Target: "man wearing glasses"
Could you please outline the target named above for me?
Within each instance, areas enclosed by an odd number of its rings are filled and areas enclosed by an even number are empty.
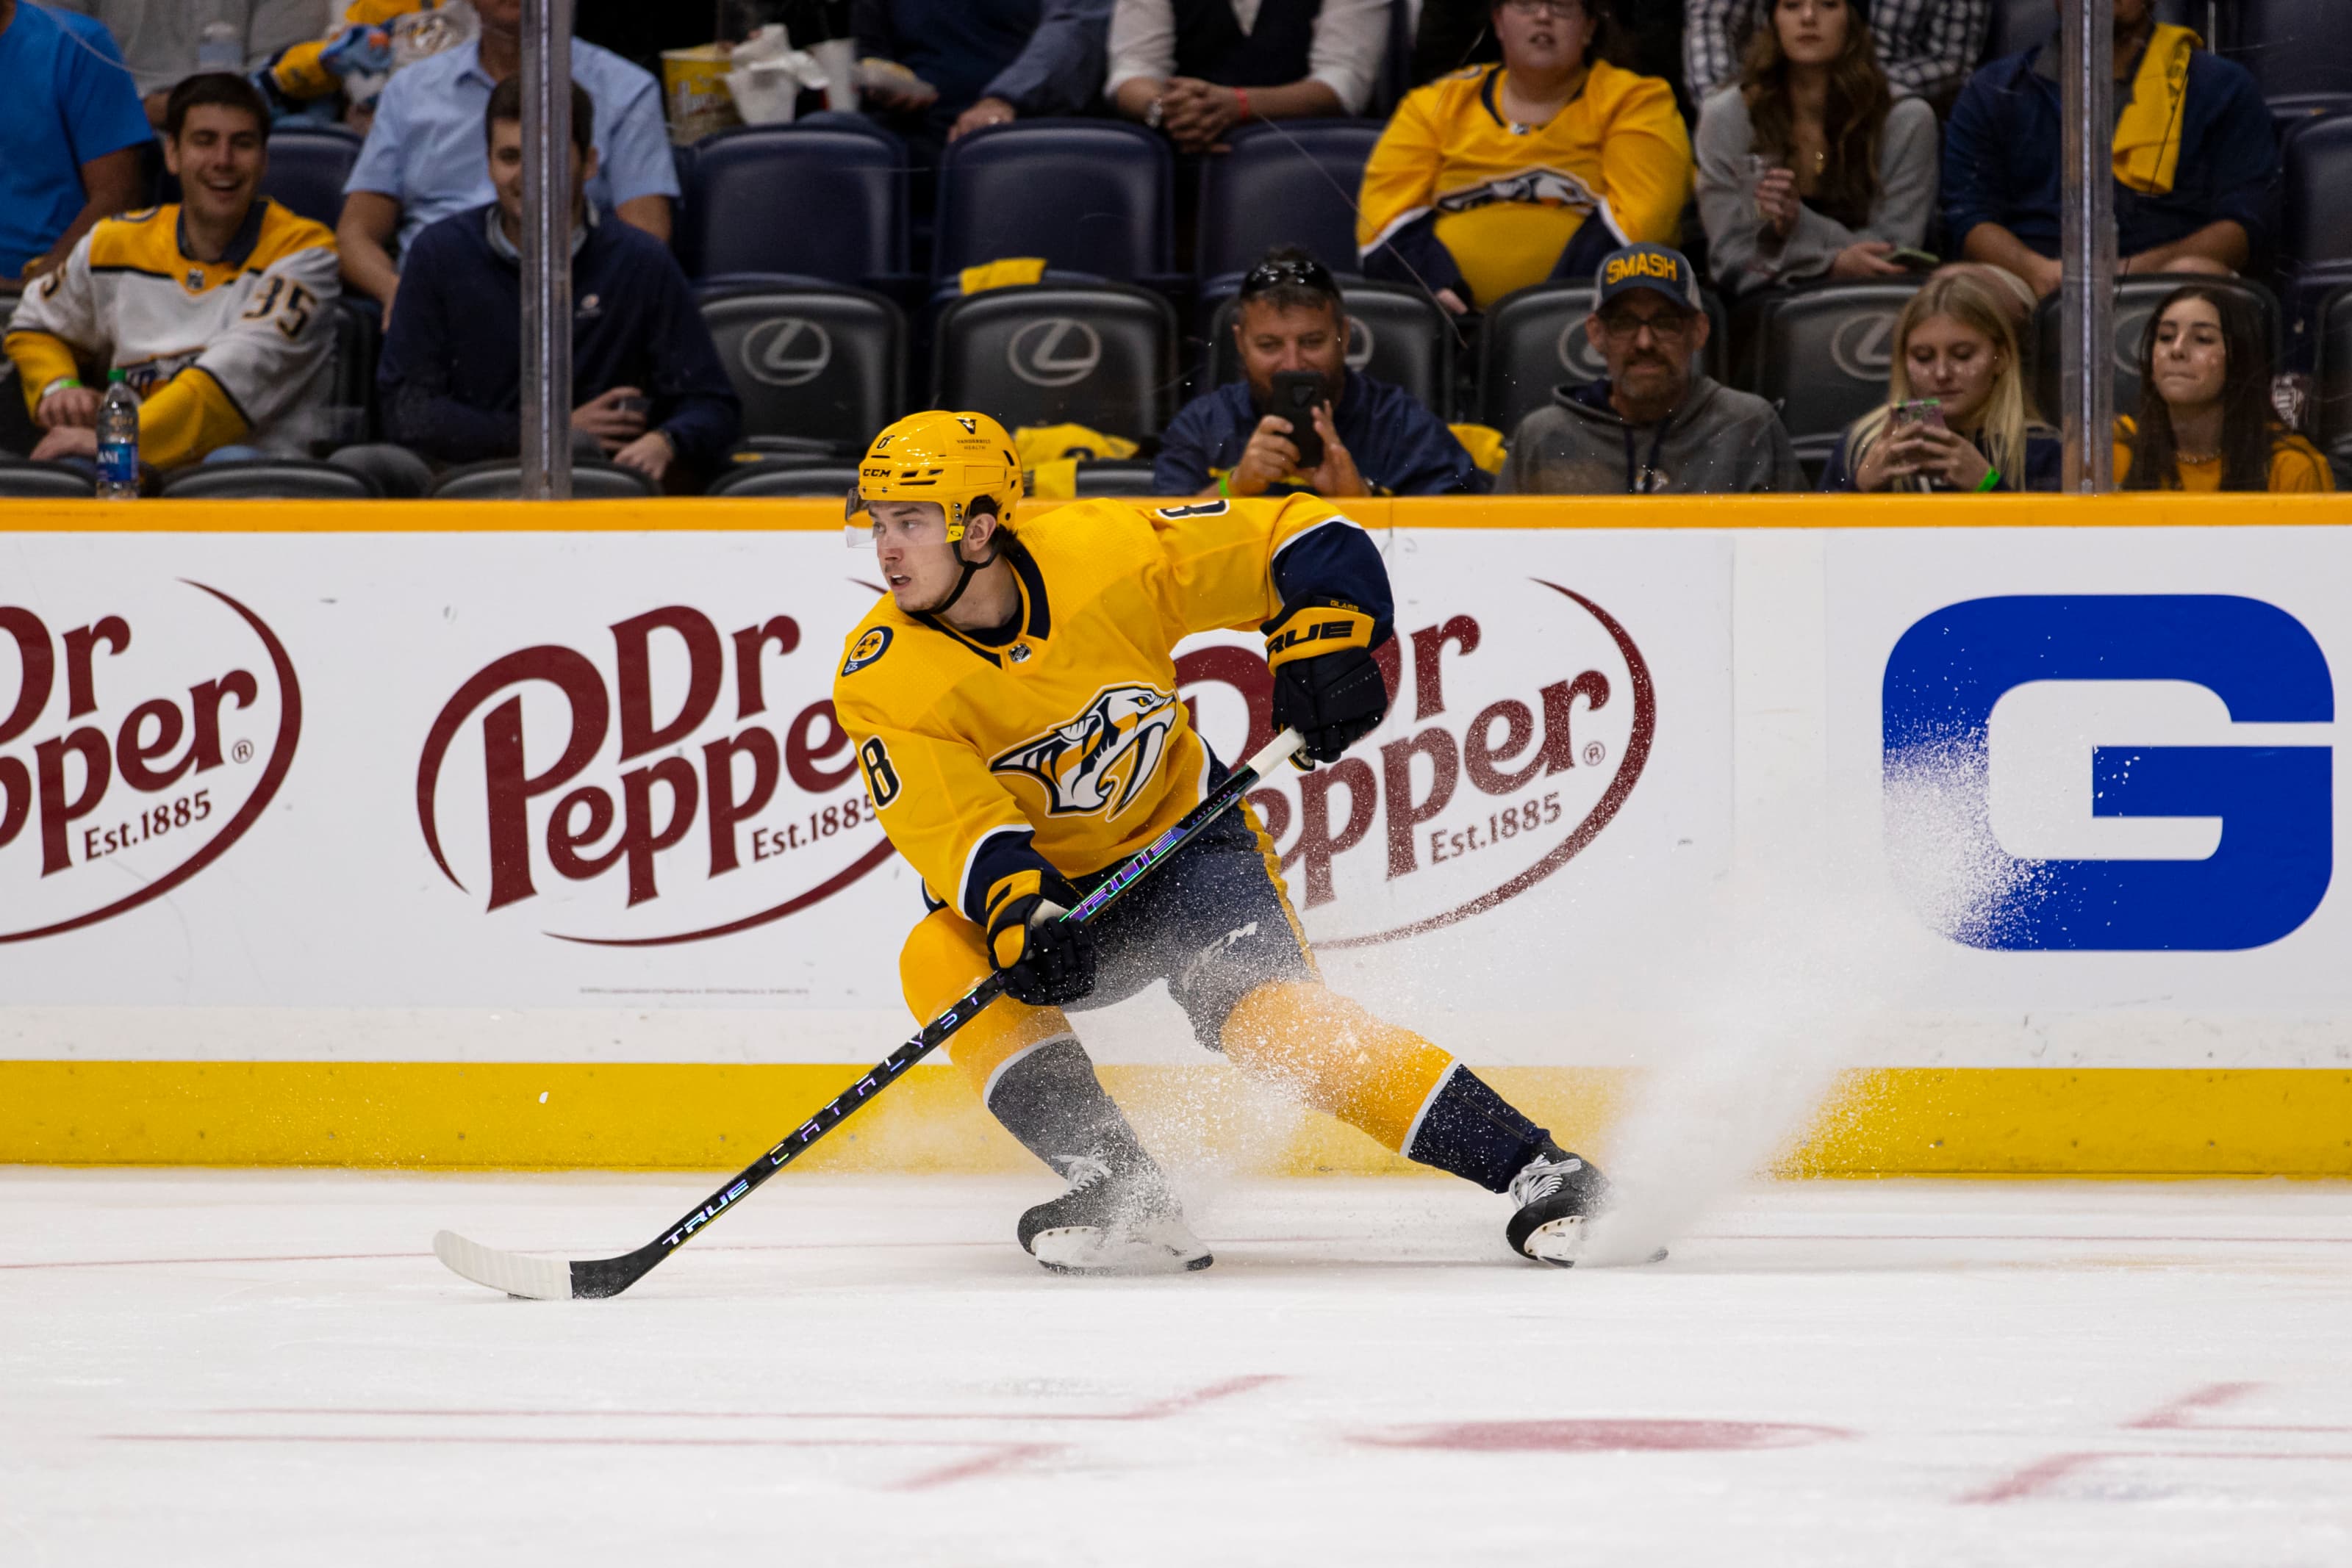
[[[1244,497],[1307,492],[1330,499],[1374,495],[1485,494],[1490,482],[1444,422],[1408,392],[1348,367],[1350,329],[1338,286],[1328,269],[1299,246],[1271,250],[1247,276],[1239,293],[1234,330],[1244,378],[1204,393],[1181,409],[1164,434],[1153,476],[1159,493]],[[1312,377],[1312,406],[1276,405]]]
[[[1638,244],[1608,254],[1596,271],[1596,305],[1586,324],[1588,339],[1608,365],[1608,377],[1590,384],[1555,388],[1551,406],[1530,413],[1520,423],[1496,486],[1498,493],[1642,495],[1798,491],[1808,487],[1792,445],[1771,404],[1692,371],[1711,330],[1691,264],[1680,252],[1662,246]]]

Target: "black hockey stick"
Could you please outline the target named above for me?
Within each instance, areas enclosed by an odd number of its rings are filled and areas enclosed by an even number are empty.
[[[605,1298],[625,1291],[675,1252],[684,1242],[798,1157],[950,1037],[1003,992],[1003,980],[993,973],[803,1124],[656,1239],[632,1252],[602,1260],[562,1260],[488,1248],[445,1229],[434,1237],[435,1254],[452,1270],[475,1282],[520,1297],[541,1299]],[[1286,728],[1181,821],[1133,856],[1063,917],[1087,923],[1240,800],[1265,775],[1291,757],[1302,743],[1298,733]]]

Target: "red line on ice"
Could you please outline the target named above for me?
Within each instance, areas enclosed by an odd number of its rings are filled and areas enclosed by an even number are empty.
[[[2206,1385],[2177,1399],[2141,1417],[2123,1424],[2126,1429],[2179,1429],[2187,1427],[2184,1417],[2191,1412],[2233,1402],[2261,1385],[2252,1382],[2227,1382]]]
[[[905,1491],[931,1490],[999,1471],[1062,1451],[1064,1445],[1038,1443],[1004,1444],[997,1451],[922,1473],[893,1486],[889,1490]]]

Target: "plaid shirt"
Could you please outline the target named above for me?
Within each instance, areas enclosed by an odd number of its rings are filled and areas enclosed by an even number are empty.
[[[1892,83],[1923,97],[1933,98],[1960,87],[1979,60],[1989,27],[1991,0],[1874,0],[1866,8],[1879,57]],[[1685,0],[1685,77],[1695,101],[1738,79],[1740,56],[1753,30],[1768,18],[1774,0]]]

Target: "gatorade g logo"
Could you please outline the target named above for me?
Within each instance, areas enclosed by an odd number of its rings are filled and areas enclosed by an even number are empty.
[[[2219,698],[2231,725],[2323,724],[2334,718],[2331,673],[2317,643],[2295,618],[2261,601],[2222,595],[2007,596],[1953,604],[1913,624],[1894,647],[1883,685],[1883,760],[1890,858],[1906,894],[1930,925],[1968,946],[1998,950],[2239,950],[2274,942],[2299,928],[2323,901],[2332,875],[2332,753],[2324,743],[2200,746],[2087,745],[2086,778],[2071,779],[2091,819],[2219,819],[2219,844],[2204,859],[2034,858],[2014,854],[1995,831],[2000,771],[2014,766],[1993,747],[1995,709],[2006,694],[2040,682],[2184,683]],[[1968,886],[1961,897],[1913,870],[1922,862],[1969,862],[1953,879]],[[2171,685],[2169,695],[2194,702],[2200,694]]]
[[[1114,821],[1136,798],[1156,772],[1178,712],[1173,695],[1145,685],[1123,685],[1101,689],[1079,716],[998,757],[991,764],[992,772],[1024,778],[1043,787],[1051,816],[1103,813]]]

